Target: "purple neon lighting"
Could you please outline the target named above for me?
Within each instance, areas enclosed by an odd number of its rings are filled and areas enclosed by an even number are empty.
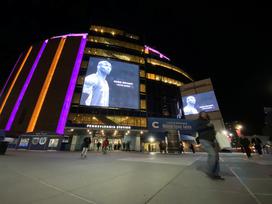
[[[68,34],[57,36],[52,37],[51,39],[59,38],[63,38],[64,36],[64,38],[69,37],[73,37],[74,36],[75,37],[87,35],[85,33],[81,34],[75,34],[71,33],[69,34]]]
[[[146,45],[145,44],[145,49],[146,49],[159,55],[161,57],[159,58],[164,58],[168,60],[169,62],[170,60],[171,59],[167,57],[158,51]]]
[[[74,66],[70,81],[66,94],[62,109],[58,123],[57,130],[56,128],[56,133],[60,134],[64,134],[64,130],[66,123],[70,107],[74,91],[78,74],[79,72],[82,59],[86,42],[87,40],[87,34],[78,34],[78,36],[82,36],[82,37],[76,60]]]
[[[18,63],[22,55],[21,53],[13,68],[4,86],[0,94],[0,99],[2,95],[10,79],[10,78],[14,71],[16,66],[17,66]]]
[[[6,125],[5,130],[8,131],[10,130],[13,122],[22,100],[30,82],[35,70],[43,52],[45,48],[48,41],[49,40],[45,40],[34,62],[25,82],[17,100],[10,116],[7,124]]]

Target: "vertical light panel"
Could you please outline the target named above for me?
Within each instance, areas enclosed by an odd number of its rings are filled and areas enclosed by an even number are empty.
[[[80,66],[82,59],[86,42],[87,34],[82,34],[82,37],[76,60],[74,66],[73,71],[71,76],[70,81],[66,94],[62,109],[58,123],[57,130],[56,128],[56,133],[61,134],[63,134],[70,107],[76,83],[77,77],[79,72]]]
[[[31,79],[33,75],[38,63],[45,48],[48,41],[47,39],[43,44],[40,50],[28,75],[21,91],[13,109],[10,116],[5,128],[6,131],[9,131],[14,120],[17,112],[18,110],[24,95],[27,89]]]
[[[10,79],[10,78],[12,75],[20,59],[22,55],[23,54],[21,54],[18,59],[13,68],[5,84],[0,94],[0,99],[2,95]]]
[[[33,132],[34,129],[40,112],[46,96],[49,86],[51,82],[58,62],[64,46],[66,38],[62,38],[59,44],[56,52],[53,59],[52,64],[51,64],[48,72],[44,83],[40,93],[39,96],[38,100],[36,104],[29,123],[27,128],[27,132]]]
[[[13,80],[11,85],[10,86],[8,91],[0,107],[0,116],[2,112],[8,98],[12,90],[19,75],[22,69],[23,68],[26,61],[29,56],[30,53],[32,49],[32,46],[31,46],[28,51],[25,57],[24,58],[24,59]]]

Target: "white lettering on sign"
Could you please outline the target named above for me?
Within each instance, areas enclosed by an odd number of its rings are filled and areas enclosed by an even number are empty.
[[[152,125],[153,128],[159,128],[159,122],[153,122]]]

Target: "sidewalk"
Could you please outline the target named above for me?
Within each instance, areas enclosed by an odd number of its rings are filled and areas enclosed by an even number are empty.
[[[35,203],[39,204],[54,203],[76,204],[80,203],[115,204],[154,203],[171,204],[179,203],[240,204],[267,204],[272,202],[272,156],[268,155],[261,157],[254,155],[254,160],[247,160],[245,156],[240,153],[221,153],[221,171],[226,180],[222,181],[210,180],[203,171],[206,163],[206,157],[204,153],[177,155],[146,154],[129,152],[111,152],[106,155],[95,152],[89,152],[86,159],[80,159],[79,152],[26,152],[9,150],[5,156],[0,156],[0,191],[1,203]]]

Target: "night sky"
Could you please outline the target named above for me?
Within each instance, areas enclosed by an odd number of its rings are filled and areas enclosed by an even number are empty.
[[[45,1],[37,0],[20,2],[13,0],[9,0],[8,3],[2,3],[1,23],[0,54],[0,85],[1,89],[20,53],[34,43],[52,36],[75,32],[87,32],[90,24],[110,26],[126,30],[136,34],[143,35],[147,44],[157,49],[169,57],[177,65],[181,67],[190,74],[196,80],[210,77],[214,85],[215,91],[225,123],[236,120],[243,121],[247,134],[260,134],[264,123],[263,106],[272,106],[272,73],[271,69],[272,63],[271,59],[272,53],[272,34],[270,30],[272,15],[270,9],[256,9],[212,8],[201,4],[196,8],[189,5],[173,3],[168,1],[127,1],[120,3],[116,1],[97,1],[100,2],[80,0],[71,2],[66,0],[54,1],[49,0]]]

